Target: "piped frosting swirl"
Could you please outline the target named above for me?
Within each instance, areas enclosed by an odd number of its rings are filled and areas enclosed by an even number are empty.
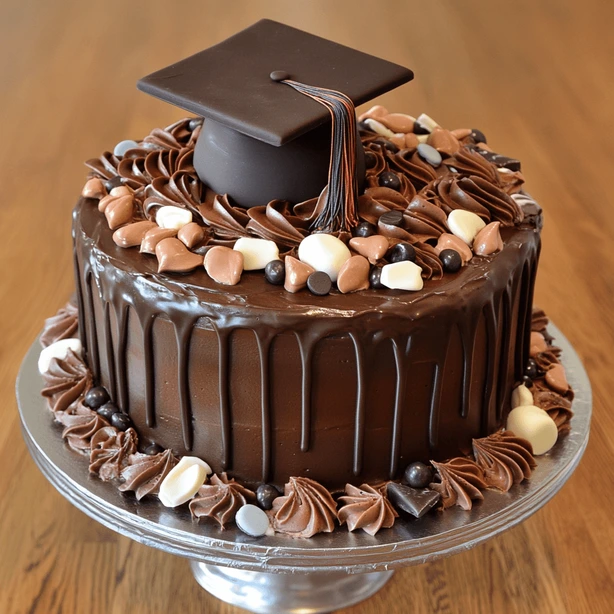
[[[484,473],[480,466],[471,459],[458,457],[443,463],[431,461],[441,482],[431,483],[429,487],[441,495],[441,503],[443,510],[456,505],[467,511],[472,509],[472,500],[483,500],[481,490],[486,489],[488,485],[484,478]]]
[[[160,484],[171,470],[178,462],[172,451],[168,449],[156,455],[149,455],[140,453],[132,454],[128,460],[128,464],[121,472],[121,478],[124,482],[118,486],[121,492],[134,491],[137,500],[140,500],[147,495],[158,495]]]
[[[385,485],[380,489],[364,484],[359,487],[347,484],[345,488],[345,495],[339,498],[342,505],[338,512],[338,518],[341,525],[346,523],[349,531],[360,529],[371,535],[375,535],[380,529],[392,527],[398,514],[385,494]]]

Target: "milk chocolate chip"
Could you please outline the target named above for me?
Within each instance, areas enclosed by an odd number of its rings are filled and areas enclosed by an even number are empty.
[[[204,263],[205,269],[210,277],[220,284],[229,285],[236,285],[240,280],[243,269],[244,256],[241,252],[222,246],[216,246],[208,250],[205,256]]]

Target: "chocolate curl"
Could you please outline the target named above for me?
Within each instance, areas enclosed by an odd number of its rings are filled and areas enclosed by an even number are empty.
[[[303,84],[287,78],[278,81],[292,87],[297,91],[311,98],[326,107],[331,115],[332,125],[331,153],[325,203],[320,213],[311,226],[312,230],[335,232],[341,230],[348,231],[358,224],[357,208],[358,186],[356,175],[356,119],[355,108],[350,98],[344,94],[333,90]]]

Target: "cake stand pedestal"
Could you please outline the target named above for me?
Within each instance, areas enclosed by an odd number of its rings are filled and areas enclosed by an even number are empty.
[[[36,368],[40,346],[35,342],[24,359],[17,382],[17,396],[24,438],[32,456],[41,471],[59,492],[84,513],[109,528],[139,542],[191,560],[193,574],[200,585],[219,599],[254,612],[307,614],[332,611],[352,605],[374,594],[389,580],[395,568],[423,563],[469,549],[523,521],[551,499],[576,469],[588,442],[591,411],[591,388],[587,375],[576,353],[557,328],[551,325],[550,331],[563,351],[563,361],[569,381],[576,391],[571,433],[560,441],[550,453],[538,458],[538,466],[529,480],[506,493],[486,492],[484,500],[468,512],[453,508],[442,514],[432,513],[421,519],[399,518],[392,529],[381,530],[374,538],[362,532],[350,533],[344,528],[308,539],[293,539],[279,535],[253,539],[233,527],[223,532],[213,523],[195,524],[191,519],[187,506],[173,510],[165,508],[155,499],[137,503],[133,495],[120,493],[115,486],[88,475],[87,460],[68,448],[60,438],[61,427],[53,423],[40,392],[43,383]]]

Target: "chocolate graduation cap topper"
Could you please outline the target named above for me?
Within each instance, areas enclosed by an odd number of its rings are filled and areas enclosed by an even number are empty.
[[[216,192],[229,195],[237,204],[247,207],[265,204],[274,199],[283,199],[295,203],[317,197],[327,184],[331,165],[331,118],[335,115],[326,104],[301,90],[301,86],[341,93],[352,105],[358,105],[413,79],[413,73],[406,68],[288,26],[264,19],[214,46],[141,79],[137,86],[143,91],[205,118],[204,125],[195,147],[194,165],[200,179]],[[360,140],[355,136],[355,177],[360,187],[364,179],[364,155]],[[275,71],[284,78],[283,82],[270,76]]]

